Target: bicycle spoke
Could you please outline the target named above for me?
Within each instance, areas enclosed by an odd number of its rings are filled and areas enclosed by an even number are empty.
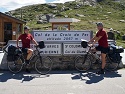
[[[16,60],[12,61],[8,61],[8,68],[11,72],[16,73],[20,72],[22,70],[23,64],[21,59],[19,58]]]
[[[107,55],[106,60],[106,64],[105,69],[109,71],[113,71],[116,70],[119,64],[116,62],[112,62],[112,61]]]
[[[89,70],[91,66],[91,62],[89,57],[87,56],[88,57],[82,56],[80,56],[76,58],[75,62],[75,66],[78,71],[82,71],[83,72],[88,70],[88,68]]]
[[[48,57],[41,57],[43,58],[39,58],[35,63],[35,68],[38,73],[42,74],[46,74],[51,70],[52,66],[52,62],[50,58]]]

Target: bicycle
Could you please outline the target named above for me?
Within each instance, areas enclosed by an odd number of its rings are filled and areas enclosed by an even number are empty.
[[[78,71],[85,72],[89,70],[92,66],[92,65],[96,64],[100,67],[99,68],[101,67],[101,63],[100,56],[96,53],[98,52],[93,52],[92,49],[93,48],[86,43],[85,46],[89,48],[86,50],[84,55],[80,55],[76,57],[75,62],[75,67]],[[106,64],[105,69],[108,71],[113,71],[117,69],[119,65],[118,61],[114,62],[112,61],[109,55],[110,54],[106,54]],[[83,48],[85,48],[84,46]]]
[[[39,51],[40,48],[38,44],[38,46],[35,46],[35,50],[34,50],[32,55],[29,61],[29,65],[28,63],[29,66],[32,62],[34,58],[35,63],[34,61],[34,67],[37,72],[43,75],[47,74],[49,71],[50,73],[50,71],[52,67],[53,63],[50,57],[48,56],[41,56],[42,51]],[[24,66],[26,67],[27,65],[25,61],[26,61],[24,54],[21,49],[21,47],[19,47],[19,49],[18,47],[14,53],[12,60],[13,61],[8,61],[7,59],[7,66],[10,72],[11,71],[13,73],[18,73],[22,70]],[[5,49],[9,46],[8,45],[4,47],[3,50],[5,52],[8,54],[7,50]]]

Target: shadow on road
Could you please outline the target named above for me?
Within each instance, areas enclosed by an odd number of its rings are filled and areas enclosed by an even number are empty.
[[[18,73],[19,74],[14,74],[8,71],[4,71],[0,73],[0,82],[6,82],[11,79],[13,79],[20,80],[22,84],[24,81],[30,81],[34,79],[35,78],[41,78],[50,77],[47,75],[43,75],[37,74],[34,72],[28,74],[24,72]]]
[[[75,73],[71,74],[75,76],[72,77],[72,81],[73,80],[81,79],[81,81],[85,81],[86,84],[90,84],[97,83],[101,81],[105,78],[111,78],[122,77],[120,73],[119,75],[118,72],[107,72],[103,75],[97,75],[95,71],[94,72],[92,71],[88,71],[90,72],[82,73]]]

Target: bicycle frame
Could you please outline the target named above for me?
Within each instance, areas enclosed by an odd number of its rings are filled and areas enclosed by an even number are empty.
[[[101,61],[100,58],[96,52],[95,50],[93,53],[92,48],[91,46],[87,46],[89,47],[89,51],[88,49],[87,54],[85,54],[85,58],[83,62],[85,62],[86,59],[88,55],[92,56],[93,58],[99,61]],[[90,59],[91,59],[91,58],[90,57]]]

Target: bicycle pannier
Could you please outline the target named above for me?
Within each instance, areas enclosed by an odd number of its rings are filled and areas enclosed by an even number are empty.
[[[110,48],[111,52],[116,53],[120,53],[124,52],[124,51],[123,47],[119,46],[111,45]]]
[[[39,43],[39,48],[42,48],[40,49],[45,48],[45,46],[44,41],[37,42]]]
[[[14,46],[12,45],[8,47],[8,51],[7,60],[10,61],[14,61],[16,59],[15,56],[15,52],[17,48]]]
[[[122,56],[120,56],[120,53],[111,53],[113,54],[109,54],[110,60],[114,62],[115,63],[120,63],[122,58]]]

